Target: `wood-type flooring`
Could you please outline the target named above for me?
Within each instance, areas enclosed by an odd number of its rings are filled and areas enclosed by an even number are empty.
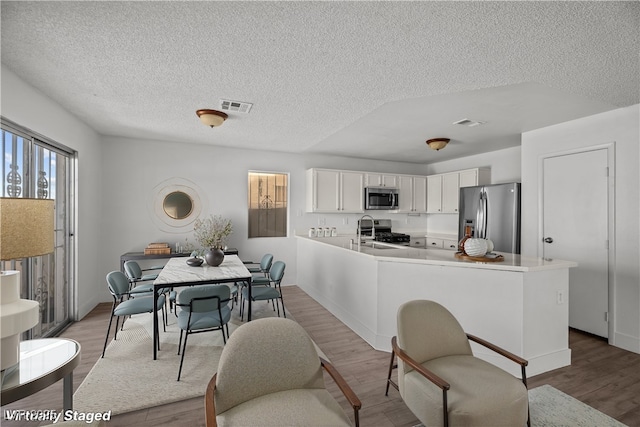
[[[361,400],[360,426],[398,427],[413,426],[419,423],[402,401],[397,391],[391,387],[388,398],[384,392],[390,354],[372,349],[367,343],[296,286],[283,287],[285,305],[296,321],[301,324],[344,377]],[[529,388],[549,384],[631,427],[640,427],[640,355],[611,346],[603,339],[572,330],[569,334],[573,365],[529,378]],[[114,416],[107,426],[156,426],[204,426],[204,408],[203,397]],[[111,306],[106,303],[99,305],[83,319],[70,325],[60,336],[78,340],[82,346],[82,360],[74,372],[74,388],[77,388],[101,354]],[[47,424],[34,422],[9,422],[4,419],[5,410],[16,409],[62,409],[62,380],[48,388],[22,400],[2,407],[2,427],[31,427]],[[337,387],[326,377],[329,390],[337,398],[352,419],[353,415]],[[175,372],[165,373],[173,378]],[[114,382],[119,374],[114,372]],[[176,368],[180,361],[176,358]]]

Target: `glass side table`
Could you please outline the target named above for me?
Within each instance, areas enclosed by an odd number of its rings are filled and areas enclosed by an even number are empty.
[[[40,391],[63,378],[63,407],[65,411],[73,409],[73,371],[80,361],[80,344],[74,340],[62,338],[44,338],[24,341],[20,342],[20,363],[16,367],[7,369],[3,373],[0,399],[3,405],[11,403]]]

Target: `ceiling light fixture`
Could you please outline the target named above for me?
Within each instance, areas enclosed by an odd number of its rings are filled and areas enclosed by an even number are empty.
[[[443,148],[449,143],[450,139],[448,138],[433,138],[435,139],[430,139],[426,141],[426,144],[432,149],[437,151]]]
[[[213,128],[221,125],[226,120],[228,116],[226,113],[215,110],[207,109],[196,110],[197,117],[198,116],[202,122],[202,123]]]

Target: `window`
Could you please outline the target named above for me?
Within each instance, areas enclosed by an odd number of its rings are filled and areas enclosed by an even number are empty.
[[[248,229],[248,238],[267,237],[287,237],[288,213],[288,174],[250,171],[248,177],[248,216],[249,220]]]
[[[75,156],[74,152],[2,118],[0,144],[3,150],[3,160],[0,164],[0,196],[17,198],[22,197],[53,199],[55,208],[55,229],[54,252],[43,256],[0,262],[0,269],[21,270],[21,297],[38,301],[40,306],[40,316],[38,324],[26,334],[32,338],[54,336],[69,323],[72,316],[72,268],[71,209],[73,193],[72,160]]]

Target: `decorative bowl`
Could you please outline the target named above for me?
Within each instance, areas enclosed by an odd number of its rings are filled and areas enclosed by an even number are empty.
[[[203,259],[199,258],[190,258],[186,260],[186,263],[190,266],[192,266],[197,267],[202,265],[204,261]]]
[[[469,256],[479,257],[484,256],[487,252],[487,242],[485,239],[477,238],[473,238],[471,239],[467,239],[464,243],[464,252]]]

